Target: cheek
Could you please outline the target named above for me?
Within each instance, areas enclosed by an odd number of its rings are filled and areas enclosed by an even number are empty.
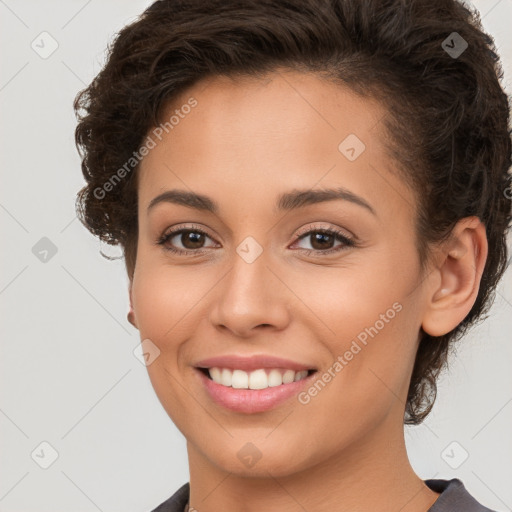
[[[381,253],[373,255],[368,253],[362,259],[354,253],[354,258],[348,258],[336,267],[311,267],[308,271],[288,276],[288,281],[293,283],[293,292],[299,300],[295,303],[297,313],[301,308],[304,313],[311,317],[329,338],[340,340],[343,347],[343,340],[349,340],[367,327],[374,325],[388,311],[388,317],[392,319],[396,316],[396,305],[393,309],[394,302],[400,302],[407,287],[405,275],[402,279],[396,279],[396,272],[393,272],[392,265],[386,265],[386,257]]]
[[[190,396],[184,390],[185,386],[184,377],[180,369],[180,361],[183,343],[192,336],[197,325],[197,319],[194,315],[194,305],[198,305],[198,295],[200,291],[194,283],[193,277],[181,271],[153,263],[148,265],[141,259],[133,280],[132,289],[133,305],[141,340],[149,339],[159,350],[158,356],[147,368],[148,376],[160,402],[180,431],[187,428],[187,419],[179,412],[188,410]]]
[[[408,385],[409,374],[414,360],[418,330],[418,310],[411,290],[415,281],[414,265],[402,265],[399,270],[395,258],[380,254],[365,266],[349,265],[343,268],[319,269],[317,273],[311,272],[295,283],[297,296],[306,298],[303,302],[316,314],[301,317],[304,322],[310,321],[309,329],[320,338],[330,354],[332,365],[338,364],[330,370],[335,376],[327,386],[333,394],[325,393],[325,399],[341,409],[358,409],[363,402],[369,407],[375,407],[377,397],[382,397],[382,407],[389,407],[395,399],[395,394],[401,396]]]
[[[134,279],[132,289],[133,304],[140,332],[142,337],[158,340],[162,343],[186,332],[192,320],[195,307],[198,307],[208,288],[193,266],[174,268],[153,262],[146,264],[140,260],[141,265],[137,269]]]
[[[379,309],[379,315],[372,318],[361,328],[356,336],[352,338],[348,351],[344,354],[345,358],[352,357],[349,353],[360,350],[346,368],[345,379],[366,407],[379,407],[383,410],[398,406],[397,399],[405,406],[410,377],[417,348],[417,332],[415,319],[416,311],[414,305],[403,297],[398,297],[391,307]]]

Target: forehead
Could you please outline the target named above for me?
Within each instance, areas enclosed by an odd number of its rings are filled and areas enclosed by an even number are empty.
[[[359,96],[345,86],[329,82],[315,75],[289,71],[278,71],[259,79],[245,78],[211,77],[200,81],[169,103],[162,113],[163,130],[156,136],[149,132],[156,145],[141,162],[139,181],[139,198],[141,206],[147,206],[153,197],[169,188],[188,189],[211,196],[217,191],[220,197],[240,198],[240,205],[277,195],[292,188],[315,188],[327,186],[343,186],[378,203],[386,188],[391,187],[389,201],[409,199],[403,207],[411,207],[412,198],[405,184],[390,172],[392,165],[386,153],[382,121],[387,114],[386,109],[377,101]]]

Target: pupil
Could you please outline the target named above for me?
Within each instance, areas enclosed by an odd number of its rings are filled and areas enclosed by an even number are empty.
[[[196,248],[200,248],[203,242],[204,235],[202,233],[194,232],[186,232],[188,233],[183,233],[182,238],[182,244],[187,248],[192,249]],[[191,244],[191,246],[189,245],[186,244]]]
[[[329,248],[326,246],[329,246],[332,241],[332,235],[320,233],[316,233],[318,234],[313,235],[313,241],[312,246],[316,249],[322,249]],[[323,243],[325,244],[320,243],[319,247],[315,247],[316,242],[322,242],[322,239],[325,243],[327,240],[327,244]]]

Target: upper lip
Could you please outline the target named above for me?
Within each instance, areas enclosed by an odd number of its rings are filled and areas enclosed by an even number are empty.
[[[215,367],[233,369],[240,369],[245,371],[249,371],[266,368],[279,368],[290,369],[295,371],[310,370],[317,369],[310,365],[306,365],[295,361],[268,355],[254,355],[249,357],[236,355],[224,355],[201,360],[194,365],[200,368],[210,368]]]

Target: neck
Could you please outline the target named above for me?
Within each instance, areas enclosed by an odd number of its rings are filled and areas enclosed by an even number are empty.
[[[225,471],[215,465],[191,444],[187,444],[190,473],[190,493],[189,506],[201,512],[234,512],[242,508],[247,512],[255,512],[263,510],[279,510],[283,512],[293,512],[333,510],[344,512],[359,510],[371,510],[381,512],[426,512],[440,495],[429,489],[415,473],[407,457],[403,428],[391,432],[387,427],[397,424],[396,420],[389,420],[389,425],[383,425],[336,453],[328,454],[314,465],[305,461],[303,470],[276,477],[271,468],[256,477],[247,472],[242,474]]]

